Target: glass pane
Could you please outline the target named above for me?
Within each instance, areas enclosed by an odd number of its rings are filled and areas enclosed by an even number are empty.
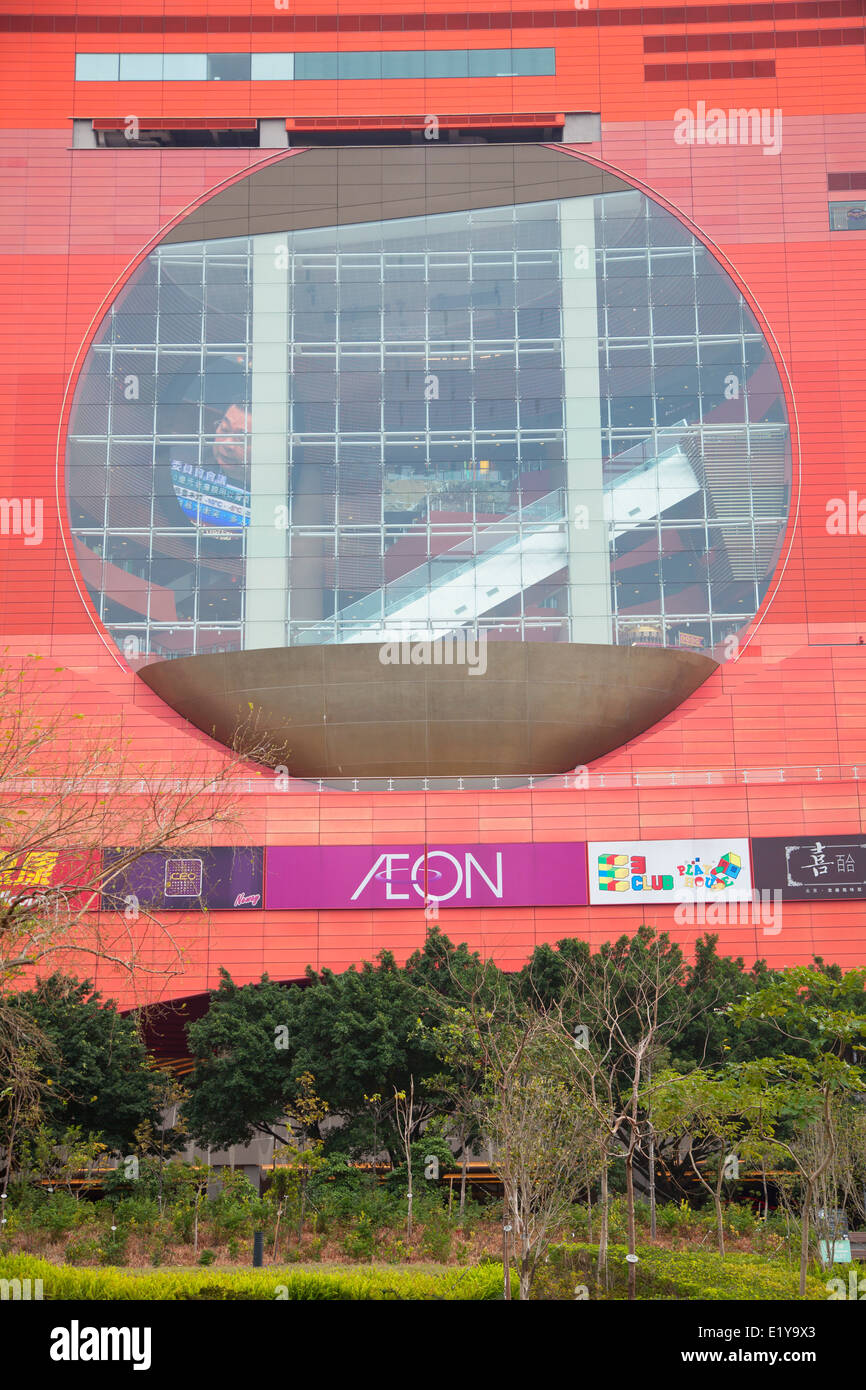
[[[179,54],[165,53],[163,61],[164,65],[163,72],[164,80],[168,81],[193,80],[197,81],[206,80],[207,76],[207,54]]]
[[[251,55],[251,80],[292,80],[294,76],[294,53],[256,53]]]
[[[250,54],[207,54],[208,80],[239,81],[250,81],[251,65],[251,59]]]
[[[554,48],[547,48],[529,49],[525,48],[513,50],[514,75],[555,75],[556,67],[555,62],[556,52]]]
[[[831,202],[829,206],[831,230],[866,230],[866,200],[862,199],[852,201]]]
[[[150,54],[141,53],[137,54],[121,54],[119,75],[121,81],[157,81],[162,79],[163,71],[163,55],[159,53]]]
[[[399,52],[382,52],[382,78],[397,79],[422,78],[425,74],[425,55],[423,51]]]
[[[456,78],[468,76],[468,55],[467,51],[428,50],[425,55],[425,77],[430,78]]]
[[[339,76],[339,60],[337,54],[296,53],[294,64],[295,80],[336,80]]]
[[[366,53],[343,53],[339,54],[338,71],[339,78],[347,80],[356,79],[381,79],[381,54],[374,52]]]
[[[78,81],[118,81],[119,63],[119,54],[94,54],[78,53],[76,57],[75,76]]]
[[[508,49],[485,50],[469,51],[469,76],[510,76],[512,72],[512,50]]]

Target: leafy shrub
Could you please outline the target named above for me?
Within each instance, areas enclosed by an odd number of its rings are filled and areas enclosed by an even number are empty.
[[[126,1259],[128,1237],[126,1232],[119,1228],[110,1231],[104,1236],[98,1250],[100,1262],[105,1265],[121,1265],[125,1263]]]
[[[390,1263],[399,1264],[405,1262],[409,1253],[403,1239],[398,1237],[393,1242],[389,1243],[382,1248],[380,1252],[383,1259]]]
[[[96,1238],[81,1238],[69,1242],[66,1247],[64,1257],[68,1265],[80,1265],[96,1259],[100,1248],[100,1241]]]
[[[564,1223],[573,1233],[576,1238],[583,1239],[588,1237],[589,1231],[589,1220],[587,1208],[581,1204],[576,1204],[571,1207]],[[594,1212],[594,1221],[597,1216]]]
[[[357,1216],[351,1228],[344,1238],[342,1244],[343,1251],[351,1258],[362,1260],[371,1260],[375,1246],[375,1233],[370,1215],[362,1210]]]
[[[216,1252],[212,1249],[204,1249],[199,1256],[197,1263],[202,1266],[208,1266],[212,1264],[216,1258]]]
[[[436,1213],[431,1213],[426,1216],[421,1243],[423,1250],[435,1260],[441,1263],[446,1263],[450,1257],[453,1232],[453,1227],[445,1211],[441,1209]]]
[[[658,1230],[671,1233],[684,1231],[697,1223],[697,1215],[694,1209],[684,1200],[678,1205],[668,1203],[657,1207],[656,1219]]]
[[[755,1231],[757,1222],[751,1207],[741,1204],[732,1204],[723,1210],[724,1223],[729,1229],[740,1235],[746,1235],[751,1234]]]
[[[159,1206],[156,1198],[143,1195],[136,1195],[121,1199],[115,1207],[114,1216],[115,1223],[143,1227],[148,1227],[159,1218]]]
[[[614,1240],[625,1237],[627,1228],[627,1217],[626,1204],[620,1196],[611,1199],[609,1206],[608,1223],[608,1240]]]
[[[80,1204],[71,1193],[64,1191],[54,1191],[42,1205],[33,1209],[34,1225],[40,1227],[56,1237],[74,1230],[82,1221],[86,1214],[82,1209]]]
[[[195,1209],[190,1206],[175,1206],[171,1213],[171,1222],[173,1230],[183,1243],[190,1244],[193,1239],[195,1216]]]
[[[635,1198],[634,1203],[635,1219],[637,1224],[644,1225],[649,1227],[651,1223],[651,1206],[648,1200],[640,1198]]]

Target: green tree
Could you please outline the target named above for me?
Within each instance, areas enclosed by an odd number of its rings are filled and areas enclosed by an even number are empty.
[[[821,1179],[834,1160],[836,1149],[836,1118],[839,1102],[865,1089],[866,1075],[854,1058],[866,1035],[866,967],[843,974],[838,968],[827,968],[820,960],[812,967],[793,967],[776,973],[767,985],[730,1008],[734,1022],[746,1019],[771,1020],[783,1038],[798,1045],[804,1037],[811,1039],[807,1056],[784,1053],[776,1057],[754,1059],[740,1064],[740,1073],[749,1083],[771,1087],[778,1094],[796,1131],[793,1139],[777,1131],[772,1146],[795,1164],[801,1183],[800,1295],[805,1295],[813,1199]],[[796,1132],[808,1134],[808,1143],[797,1143]]]
[[[413,1075],[420,1098],[414,1108],[412,1139],[437,1108],[438,1100],[420,1085],[441,1068],[419,1025],[419,1013],[430,1006],[431,991],[415,984],[413,974],[399,968],[390,952],[382,952],[376,962],[342,972],[308,970],[306,986],[281,986],[265,976],[259,985],[237,986],[225,970],[206,1016],[188,1026],[189,1043],[196,1061],[186,1115],[193,1135],[217,1147],[247,1141],[256,1133],[268,1134],[283,1143],[282,1122],[300,1096],[298,1078],[306,1073],[315,1078],[316,1094],[343,1123],[325,1137],[326,1148],[368,1153],[374,1143],[392,1153],[399,1148],[393,1093],[406,1090]],[[386,1098],[374,1113],[364,1096],[375,1093]]]
[[[395,1119],[393,1093],[408,1091],[411,1076],[415,1078],[416,1095],[410,1139],[416,1139],[427,1120],[437,1111],[438,1099],[421,1089],[423,1080],[439,1071],[437,1059],[419,1024],[419,1014],[429,996],[414,985],[411,975],[398,967],[390,952],[382,951],[375,965],[365,962],[359,969],[351,968],[339,975],[327,970],[318,975],[309,972],[310,985],[302,992],[296,1067],[315,1076],[318,1093],[343,1120],[343,1126],[328,1138],[329,1145],[355,1152],[371,1152],[374,1138],[393,1156],[402,1150]],[[375,1115],[364,1096],[378,1093],[384,1098]]]
[[[696,1068],[684,1074],[666,1068],[644,1087],[641,1098],[644,1105],[651,1106],[656,1133],[675,1141],[685,1141],[689,1160],[695,1175],[712,1200],[716,1214],[719,1255],[725,1256],[722,1192],[725,1178],[733,1176],[729,1168],[730,1160],[760,1160],[771,1146],[780,1097],[756,1077],[745,1074],[734,1067],[717,1072]],[[714,1167],[714,1182],[708,1181],[695,1156],[696,1147],[707,1155]]]
[[[559,1013],[516,1005],[510,997],[486,1007],[477,996],[450,1010],[447,1019],[433,1032],[441,1058],[455,1070],[470,1060],[478,1075],[456,1100],[473,1118],[490,1145],[492,1167],[502,1178],[504,1201],[504,1245],[507,1250],[510,1231],[516,1256],[521,1300],[528,1299],[538,1262],[586,1182],[588,1152],[598,1153],[599,1121],[585,1098],[575,1044],[563,1029]],[[506,1259],[504,1277],[505,1297],[511,1292]]]
[[[219,1148],[249,1141],[256,1134],[265,1134],[283,1143],[282,1121],[299,1092],[297,1078],[302,1070],[296,1064],[302,989],[280,985],[264,975],[259,985],[237,986],[227,971],[221,968],[219,989],[212,993],[208,1014],[187,1026],[187,1036],[196,1067],[188,1083],[191,1094],[186,1106],[186,1119],[192,1134],[203,1144]]]
[[[41,1111],[43,1122],[56,1136],[73,1127],[100,1138],[111,1151],[128,1151],[136,1142],[136,1132],[144,1123],[159,1127],[158,1081],[151,1069],[134,1019],[120,1016],[113,1001],[104,1001],[90,982],[55,973],[28,991],[9,998],[8,1005],[32,1021],[51,1046],[39,1061],[42,1078]]]

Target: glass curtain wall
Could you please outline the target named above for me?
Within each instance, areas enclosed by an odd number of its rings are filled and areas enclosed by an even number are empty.
[[[159,248],[144,262],[103,324],[77,388],[68,443],[69,507],[79,566],[102,621],[128,657],[146,660],[235,648],[436,638],[464,629],[498,640],[640,643],[723,651],[725,637],[743,628],[757,610],[777,562],[789,502],[790,472],[783,393],[768,345],[742,297],[710,253],[672,216],[636,191]]]

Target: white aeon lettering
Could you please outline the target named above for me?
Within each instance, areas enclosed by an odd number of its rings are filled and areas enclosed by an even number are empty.
[[[455,896],[465,884],[465,897],[470,900],[476,891],[482,891],[479,878],[494,897],[501,900],[504,894],[503,851],[495,851],[495,868],[485,868],[473,853],[466,851],[462,861],[447,850],[431,849],[420,854],[408,870],[408,879],[417,896],[423,900],[447,901]],[[382,852],[375,861],[352,895],[350,901],[356,901],[375,877],[383,877],[385,882],[385,895],[387,899],[404,901],[410,898],[410,893],[393,891],[392,875],[395,862],[409,859],[409,853],[392,853]],[[431,891],[425,867],[437,858],[448,860],[455,868],[456,880],[447,892],[438,893]],[[398,873],[406,873],[407,869],[400,863]],[[384,866],[384,874],[379,872]],[[476,877],[473,881],[473,870]]]
[[[391,894],[391,862],[396,859],[409,859],[408,852],[403,854],[390,854],[384,853],[380,855],[351,897],[350,901],[355,901],[360,895],[380,868],[384,863],[386,870],[386,897],[391,898],[408,899],[410,894]]]
[[[449,893],[435,894],[427,890],[426,895],[427,899],[434,900],[439,902],[446,901],[455,895],[463,885],[463,870],[458,860],[448,852],[443,850],[429,850],[426,855],[428,863],[435,857],[445,858],[453,864],[457,873],[457,879]],[[412,871],[413,886],[420,897],[425,898],[425,888],[417,883],[417,874],[419,866],[423,863],[425,857],[423,853],[415,862]]]
[[[496,884],[492,882],[485,871],[472,854],[466,853],[466,879],[467,897],[472,897],[472,886],[471,871],[473,866],[484,880],[495,897],[502,899],[503,893],[502,852],[496,851]]]

